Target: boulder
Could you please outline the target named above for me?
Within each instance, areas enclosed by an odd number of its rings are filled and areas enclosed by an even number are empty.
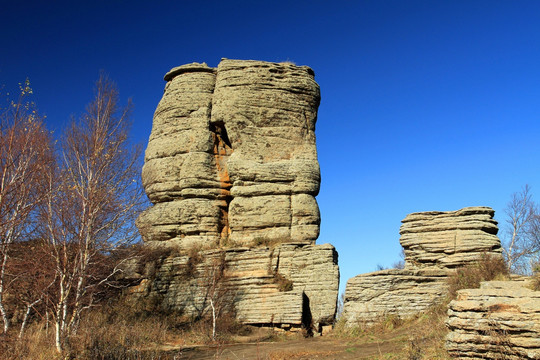
[[[368,326],[388,316],[394,315],[403,318],[409,317],[421,312],[433,305],[445,295],[447,290],[446,282],[448,271],[441,269],[389,269],[356,276],[347,281],[344,303],[343,316],[349,326]]]
[[[137,224],[148,251],[159,256],[141,258],[140,270],[134,271],[141,284],[130,289],[132,296],[143,304],[156,304],[164,310],[175,310],[192,319],[208,315],[210,304],[222,311],[232,313],[241,323],[296,329],[302,327],[321,332],[333,323],[336,311],[339,277],[336,250],[330,245],[314,245],[319,234],[320,214],[315,197],[319,192],[320,176],[315,139],[315,126],[320,98],[319,87],[310,68],[286,63],[223,59],[216,69],[205,64],[193,63],[174,68],[165,75],[166,86],[163,96],[156,109],[142,173],[143,185],[152,205],[139,216]]]

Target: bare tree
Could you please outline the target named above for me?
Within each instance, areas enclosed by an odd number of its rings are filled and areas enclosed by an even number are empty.
[[[16,243],[27,239],[28,234],[32,232],[35,224],[37,206],[44,200],[45,190],[44,183],[45,175],[52,165],[53,153],[51,138],[33,104],[27,99],[32,93],[28,79],[24,84],[20,84],[20,93],[17,102],[11,102],[1,111],[0,126],[0,296],[0,312],[3,323],[3,333],[7,332],[10,326],[10,319],[14,310],[9,310],[6,305],[6,296],[15,283],[21,278],[21,274],[10,271],[17,267],[10,266],[12,248]],[[31,308],[41,300],[37,299],[27,299],[26,314],[30,312]]]
[[[506,222],[507,224],[504,235],[503,250],[509,269],[514,272],[523,273],[530,273],[531,267],[530,261],[540,252],[540,213],[537,205],[532,198],[531,190],[529,186],[525,185],[523,189],[519,192],[512,194],[511,199],[508,203],[505,212],[507,216]]]
[[[55,344],[58,351],[63,351],[71,334],[76,332],[82,312],[96,303],[101,288],[108,283],[119,270],[118,264],[110,263],[110,254],[120,247],[134,240],[138,233],[133,223],[142,205],[143,193],[139,180],[141,147],[132,147],[128,137],[130,126],[130,105],[123,108],[119,107],[118,92],[115,85],[103,73],[96,83],[94,100],[88,105],[86,111],[78,121],[73,121],[62,139],[61,154],[57,170],[50,174],[48,185],[50,191],[43,212],[46,229],[44,236],[48,250],[55,263],[56,282],[51,302],[55,316]]]

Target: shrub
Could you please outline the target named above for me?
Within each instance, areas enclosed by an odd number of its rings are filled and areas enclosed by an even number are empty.
[[[289,279],[277,272],[274,274],[274,278],[273,282],[278,285],[278,290],[281,292],[285,292],[293,290],[293,282]]]
[[[455,273],[448,278],[448,294],[450,299],[454,299],[457,295],[457,291],[463,289],[470,289],[479,288],[482,281],[487,281],[499,279],[506,279],[510,273],[502,257],[497,257],[486,254],[483,254],[476,263],[456,269]]]
[[[540,262],[533,265],[533,274],[532,278],[531,285],[532,290],[539,291],[540,289]]]

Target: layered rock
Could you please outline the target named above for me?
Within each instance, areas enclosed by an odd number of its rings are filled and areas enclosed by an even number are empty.
[[[446,348],[452,357],[463,359],[540,359],[540,292],[531,290],[522,282],[501,281],[483,282],[480,289],[459,290],[457,298],[449,304],[447,325],[450,331],[447,337]]]
[[[337,253],[332,245],[283,244],[273,248],[239,248],[220,250],[208,250],[188,255],[167,255],[146,267],[143,282],[131,290],[140,302],[146,299],[159,302],[164,310],[175,310],[186,316],[195,318],[204,315],[209,309],[210,300],[227,311],[232,311],[238,320],[245,324],[271,326],[287,328],[313,327],[314,331],[321,331],[323,326],[332,324],[335,316],[339,279],[339,271],[337,263]]]
[[[137,222],[147,248],[156,253],[172,251],[177,255],[161,255],[146,261],[146,270],[139,275],[140,285],[131,290],[139,300],[149,299],[163,308],[179,311],[186,316],[196,318],[206,314],[211,303],[222,310],[232,312],[240,322],[247,324],[297,328],[301,326],[319,331],[333,322],[336,310],[339,279],[336,250],[330,245],[314,245],[319,233],[320,215],[315,197],[319,192],[320,177],[315,140],[315,125],[320,98],[319,88],[309,67],[282,63],[222,59],[217,68],[195,63],[174,68],[165,75],[166,85],[164,94],[156,110],[142,174],[144,188],[153,205],[141,214]]]
[[[487,207],[469,207],[457,211],[445,212],[423,212],[410,214],[402,221],[400,242],[404,249],[405,257],[405,269],[393,269],[358,275],[347,282],[344,304],[344,317],[349,325],[365,324],[369,325],[386,315],[397,315],[401,317],[408,317],[426,309],[441,299],[447,292],[447,278],[454,268],[474,263],[482,255],[502,257],[500,241],[497,235],[497,222],[493,219],[494,211]]]
[[[400,229],[401,236],[400,241],[405,253],[406,266],[415,268],[436,266],[443,268],[453,268],[466,265],[476,260],[481,255],[486,253],[498,256],[502,253],[501,243],[497,235],[498,229],[497,222],[493,219],[494,210],[488,207],[469,207],[457,211],[441,212],[436,211],[413,213],[406,216]]]
[[[390,269],[359,275],[352,278],[347,282],[344,303],[343,317],[350,326],[368,326],[390,315],[396,315],[403,318],[409,317],[422,311],[431,306],[445,294],[447,290],[446,283],[447,271],[440,269]]]
[[[163,241],[167,244],[186,248],[196,244],[213,247],[227,241],[248,246],[260,241],[314,243],[319,233],[320,215],[315,197],[319,190],[320,177],[315,140],[315,125],[320,97],[319,88],[309,67],[280,63],[223,59],[216,69],[196,63],[173,68],[165,77],[167,83],[163,97],[156,109],[152,131],[146,152],[143,170],[143,185],[153,205],[140,216],[138,225],[146,242]]]

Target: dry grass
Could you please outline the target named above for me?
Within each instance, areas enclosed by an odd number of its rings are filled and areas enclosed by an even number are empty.
[[[178,314],[163,311],[149,304],[134,309],[129,303],[121,300],[114,304],[93,309],[82,320],[77,334],[71,337],[65,354],[57,354],[54,345],[54,328],[52,323],[47,329],[44,323],[36,323],[29,327],[24,338],[17,341],[14,333],[0,338],[0,359],[5,360],[25,359],[52,360],[70,358],[82,360],[92,360],[97,359],[120,360],[126,359],[143,360],[171,359],[187,345],[218,344],[229,341],[244,330],[232,317],[226,315],[221,317],[218,322],[216,339],[212,340],[212,325],[210,319],[202,319],[198,321],[189,321]]]
[[[303,359],[309,359],[326,358],[330,356],[339,354],[339,351],[330,351],[308,350],[301,351],[279,351],[271,352],[265,357],[271,360],[287,360],[292,359],[290,360]]]
[[[449,277],[448,281],[449,291],[448,297],[453,300],[456,296],[458,290],[465,289],[472,289],[479,288],[482,281],[501,280],[507,280],[509,277],[509,271],[502,257],[494,257],[484,253],[476,263],[457,269],[454,275]]]
[[[280,273],[276,272],[274,275],[273,281],[277,286],[279,291],[281,292],[285,292],[293,290],[293,282]]]
[[[531,280],[531,289],[536,291],[540,291],[540,262],[533,265],[533,274]]]
[[[407,319],[403,319],[396,315],[391,315],[384,316],[376,323],[368,326],[361,324],[355,327],[347,327],[343,320],[338,321],[334,330],[334,336],[350,340],[354,339],[382,343],[387,340],[403,344],[398,351],[385,351],[381,348],[381,354],[370,358],[374,360],[391,359],[422,360],[434,359],[445,360],[450,359],[444,347],[447,330],[445,323],[447,316],[448,303],[455,298],[458,290],[466,288],[478,288],[481,282],[499,279],[506,279],[509,275],[506,265],[501,258],[484,255],[475,264],[465,267],[456,269],[455,273],[448,278],[449,294],[438,303],[417,316]]]

